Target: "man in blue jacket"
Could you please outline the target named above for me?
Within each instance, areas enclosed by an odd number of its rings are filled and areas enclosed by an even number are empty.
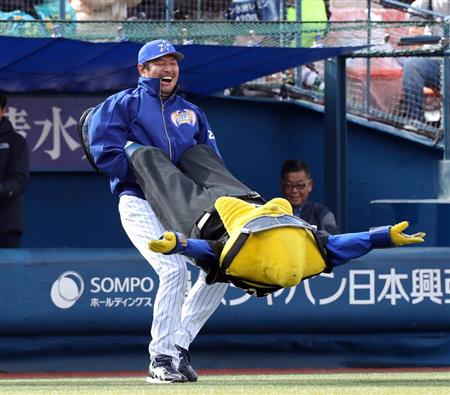
[[[185,297],[188,276],[187,259],[180,255],[162,255],[150,251],[147,245],[149,240],[156,239],[166,230],[155,212],[155,207],[146,200],[123,150],[127,141],[158,148],[176,165],[185,151],[198,144],[207,145],[220,156],[214,135],[202,110],[176,94],[179,72],[178,62],[184,58],[169,41],[155,40],[144,45],[139,52],[137,68],[140,76],[136,88],[125,90],[111,96],[93,110],[89,124],[89,143],[94,162],[100,171],[109,177],[112,193],[119,195],[119,213],[123,227],[131,241],[153,268],[159,276],[159,286],[154,304],[149,350],[150,360],[147,382],[174,382],[197,381],[197,375],[190,365],[188,347],[206,321],[218,306],[227,288],[227,284],[219,283],[207,286],[203,272]],[[166,177],[154,167],[158,177]]]

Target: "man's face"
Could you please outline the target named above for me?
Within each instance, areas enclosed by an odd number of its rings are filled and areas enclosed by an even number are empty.
[[[0,107],[0,118],[2,118],[6,113],[6,106],[3,108]]]
[[[179,68],[177,59],[172,55],[165,55],[165,56],[158,58],[147,63],[147,67],[144,67],[144,65],[138,64],[138,71],[142,77],[160,78],[161,82],[161,92],[162,96],[169,96],[177,85],[179,74]]]
[[[290,202],[293,207],[297,207],[303,204],[308,198],[313,186],[313,182],[309,177],[303,170],[299,172],[290,172],[286,173],[281,181],[281,188],[286,199]]]

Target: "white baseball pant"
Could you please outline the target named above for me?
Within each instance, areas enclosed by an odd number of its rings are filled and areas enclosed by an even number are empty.
[[[156,272],[159,278],[159,286],[153,306],[153,319],[151,329],[151,341],[149,345],[150,358],[160,354],[171,356],[176,367],[179,359],[175,344],[187,349],[207,320],[217,308],[227,288],[227,284],[221,283],[210,285],[205,284],[205,275],[203,271],[185,298],[188,275],[187,263],[191,263],[190,259],[179,254],[171,255],[156,254],[149,249],[147,244],[150,239],[158,239],[165,230],[147,201],[133,196],[121,195],[119,202],[119,210],[122,226],[133,244],[150,264]]]

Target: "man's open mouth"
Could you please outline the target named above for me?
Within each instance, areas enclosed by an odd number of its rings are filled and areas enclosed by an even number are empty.
[[[165,76],[161,77],[161,83],[164,84],[169,84],[173,81],[173,77],[171,76]]]

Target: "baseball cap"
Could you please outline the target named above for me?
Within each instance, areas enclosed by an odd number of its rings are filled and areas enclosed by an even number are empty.
[[[174,46],[170,42],[166,40],[158,39],[146,43],[140,50],[138,54],[138,63],[143,64],[148,61],[150,61],[169,54],[174,55],[178,61],[182,60],[184,57],[184,55],[176,51]]]

